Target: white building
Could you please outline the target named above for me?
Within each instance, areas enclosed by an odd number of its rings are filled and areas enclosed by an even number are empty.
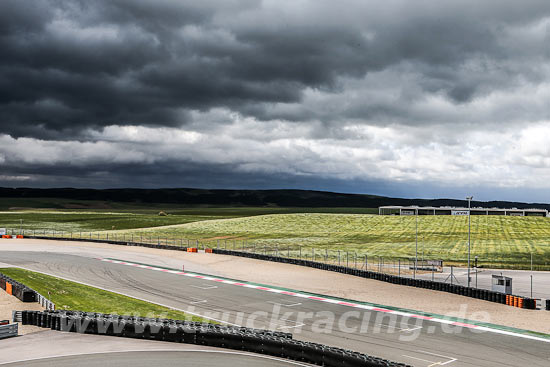
[[[429,207],[407,206],[381,206],[379,209],[379,215],[414,215],[418,212],[418,215],[468,215],[469,208],[459,207]],[[521,209],[513,208],[509,209],[493,208],[486,208],[476,207],[471,209],[471,215],[494,215],[517,216],[527,216],[548,217],[548,210],[531,208],[529,209]]]

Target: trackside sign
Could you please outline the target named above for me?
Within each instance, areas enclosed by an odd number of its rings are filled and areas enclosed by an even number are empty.
[[[467,216],[468,214],[468,210],[452,210],[451,214],[453,215],[462,216]]]

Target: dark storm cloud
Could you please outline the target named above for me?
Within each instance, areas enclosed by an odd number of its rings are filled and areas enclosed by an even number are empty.
[[[527,51],[540,59],[548,56],[534,44],[529,48],[521,40],[507,39],[505,34],[512,28],[531,24],[549,15],[550,3],[543,1],[512,2],[508,1],[467,2],[400,1],[378,2],[348,1],[342,2],[316,1],[312,3],[243,1],[81,1],[45,0],[32,2],[4,0],[0,12],[0,113],[3,131],[14,136],[32,136],[44,138],[78,137],[85,128],[99,129],[111,125],[177,126],[189,122],[189,111],[223,108],[262,119],[282,118],[294,121],[322,120],[333,121],[346,117],[378,118],[381,114],[408,123],[402,111],[407,109],[405,94],[393,101],[404,105],[357,103],[343,113],[320,115],[307,106],[290,111],[270,110],[272,105],[301,104],[306,89],[346,96],[346,78],[359,79],[370,73],[388,70],[398,75],[404,64],[415,70],[418,97],[442,92],[451,103],[460,104],[499,88],[508,88],[522,80],[536,80],[541,73],[520,57]]]
[[[2,0],[0,4],[0,184],[38,186],[152,187],[179,186],[253,188],[293,187],[368,192],[401,196],[462,195],[476,185],[491,194],[522,186],[538,194],[550,181],[550,149],[545,138],[550,132],[550,2],[544,0],[509,1],[361,0],[327,1],[226,0],[222,1],[145,0],[94,1],[44,0],[30,1]]]

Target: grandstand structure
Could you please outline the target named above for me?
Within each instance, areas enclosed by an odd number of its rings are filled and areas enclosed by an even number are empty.
[[[509,208],[511,209],[474,207],[470,209],[466,207],[430,207],[408,206],[381,206],[379,209],[379,215],[462,215],[493,215],[516,216],[548,217],[548,210],[532,208],[527,209]]]

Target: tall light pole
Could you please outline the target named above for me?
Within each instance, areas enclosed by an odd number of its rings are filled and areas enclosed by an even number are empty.
[[[467,273],[468,279],[467,285],[468,283],[468,288],[470,287],[470,283],[471,279],[470,278],[470,266],[471,246],[471,201],[473,198],[473,196],[469,196],[465,198],[468,200],[468,269]]]
[[[418,206],[415,211],[415,219],[416,227],[415,246],[415,258],[414,275],[414,279],[416,279],[416,274],[418,259]]]

